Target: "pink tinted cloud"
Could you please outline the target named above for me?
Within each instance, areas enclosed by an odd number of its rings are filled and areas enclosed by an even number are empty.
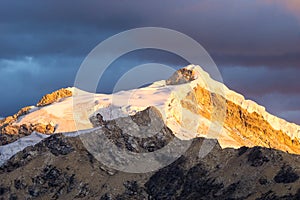
[[[278,6],[282,7],[292,14],[300,20],[300,0],[264,0],[268,3],[272,4],[276,4]]]

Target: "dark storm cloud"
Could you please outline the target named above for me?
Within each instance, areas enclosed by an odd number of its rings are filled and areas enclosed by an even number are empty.
[[[278,94],[278,101],[285,99],[289,96],[296,102],[300,100],[298,96],[300,83],[297,77],[300,67],[300,12],[298,0],[283,1],[275,0],[250,0],[242,1],[238,0],[222,1],[217,0],[185,1],[135,1],[131,0],[115,1],[78,1],[13,1],[3,0],[0,7],[0,89],[6,94],[1,100],[0,115],[8,115],[16,110],[16,106],[20,107],[29,104],[34,104],[42,94],[61,87],[72,85],[76,72],[85,56],[101,41],[117,33],[131,28],[147,26],[159,26],[174,29],[190,36],[202,44],[211,55],[222,72],[225,83],[231,88],[240,91],[246,96],[254,99],[265,105],[271,104],[271,99],[260,97],[264,95]],[[112,81],[117,78],[116,71],[122,71],[140,63],[151,62],[161,62],[177,67],[185,62],[171,55],[146,51],[124,59],[115,63],[115,68],[110,73]],[[278,105],[269,107],[279,113],[288,109]],[[104,91],[109,92],[109,80],[103,80]],[[292,116],[291,120],[295,120],[295,111],[284,116]]]
[[[300,69],[288,68],[278,68],[272,69],[265,67],[259,67],[255,68],[247,67],[227,67],[222,69],[222,74],[226,85],[230,85],[234,88],[241,93],[253,96],[257,96],[275,92],[287,95],[292,95],[300,93],[300,79],[299,77],[300,73]]]
[[[90,1],[83,3],[79,1],[64,1],[60,2],[48,1],[29,1],[18,3],[10,1],[2,3],[0,18],[2,22],[1,46],[8,47],[6,51],[2,50],[4,54],[15,54],[20,48],[20,53],[30,53],[34,54],[43,53],[86,53],[83,47],[91,48],[108,36],[126,29],[143,26],[160,26],[172,28],[187,34],[197,40],[214,55],[231,56],[233,61],[235,57],[241,62],[245,57],[253,63],[258,56],[258,64],[265,64],[261,56],[266,56],[266,62],[273,58],[278,58],[285,55],[300,55],[300,31],[299,22],[296,17],[285,9],[262,1],[241,1],[233,0],[231,2],[211,0],[185,2],[177,1],[104,1]],[[277,62],[284,62],[282,58]],[[28,48],[31,43],[32,47]]]
[[[49,93],[56,89],[69,86],[73,84],[73,80],[76,74],[76,68],[66,67],[57,67],[58,64],[63,64],[65,66],[81,63],[73,59],[64,58],[63,61],[57,60],[50,58],[35,59],[28,57],[23,59],[17,59],[13,61],[9,60],[1,60],[0,63],[1,66],[0,71],[0,91],[3,91],[1,98],[1,106],[0,115],[6,115],[17,112],[18,109],[27,105],[35,105],[37,102],[44,94]],[[48,67],[42,67],[47,65]],[[49,67],[53,66],[53,68]]]
[[[219,63],[224,66],[228,65],[252,67],[259,67],[264,66],[272,68],[300,68],[300,52],[292,52],[288,53],[283,53],[278,55],[274,54],[266,55],[246,55],[238,54],[232,55],[216,54],[212,54],[215,60]]]

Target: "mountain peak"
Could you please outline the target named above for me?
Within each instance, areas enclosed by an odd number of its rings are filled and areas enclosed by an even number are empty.
[[[188,83],[196,79],[197,79],[196,72],[197,71],[189,67],[185,67],[185,68],[180,69],[175,72],[170,78],[166,80],[166,84],[169,85],[174,85]]]

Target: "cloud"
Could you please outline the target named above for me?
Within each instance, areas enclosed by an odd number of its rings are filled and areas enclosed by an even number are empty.
[[[61,61],[53,61],[53,58],[44,58],[38,59],[25,57],[25,58],[14,60],[0,60],[0,91],[4,91],[1,97],[0,106],[1,115],[7,116],[17,112],[21,108],[28,105],[35,105],[40,98],[45,94],[62,87],[72,86],[76,72],[76,68],[70,67],[75,63],[73,59],[69,61]],[[65,67],[57,67],[57,62],[61,64],[64,63]],[[69,64],[69,67],[65,66]],[[49,67],[44,67],[46,65]]]
[[[139,1],[135,0],[115,1],[81,1],[77,0],[56,2],[31,0],[24,2],[17,2],[6,0],[0,2],[0,88],[5,94],[1,100],[0,109],[3,115],[11,114],[20,107],[33,104],[44,94],[58,88],[72,85],[76,72],[85,56],[101,41],[119,32],[132,28],[147,26],[158,26],[174,29],[190,36],[204,46],[222,72],[226,84],[248,97],[254,98],[264,105],[272,104],[272,99],[261,97],[267,94],[280,94],[278,101],[284,100],[299,93],[299,81],[297,77],[300,67],[300,47],[299,4],[298,0],[283,1],[279,0],[239,0],[221,1],[217,0],[185,1]],[[125,71],[138,64],[155,61],[177,67],[186,63],[171,55],[161,52],[146,51],[143,53],[135,52],[134,55],[128,55],[115,62],[105,78],[99,84],[100,90],[106,92],[111,91],[110,85]],[[281,112],[288,108],[277,105],[270,108],[274,110],[280,107]]]
[[[300,1],[298,0],[266,0],[266,2],[270,4],[274,4],[280,7],[282,7],[286,9],[287,11],[291,13],[300,20]]]
[[[288,95],[295,94],[299,94],[300,90],[300,78],[299,80],[300,69],[286,68],[280,68],[272,69],[264,67],[251,68],[249,67],[226,67],[221,69],[222,74],[225,84],[230,86],[241,93],[247,96],[259,96],[270,93],[278,93]]]
[[[297,124],[300,124],[299,116],[300,110],[296,110],[292,111],[283,111],[283,112],[278,114],[278,116],[279,116],[289,121],[293,122]]]
[[[231,1],[231,6],[227,6],[229,2],[213,0],[193,1],[182,2],[177,0],[171,3],[165,3],[158,1],[151,2],[129,1],[123,2],[93,1],[82,3],[78,1],[72,1],[72,7],[69,0],[59,3],[48,1],[42,3],[37,1],[16,4],[10,1],[4,1],[7,5],[0,8],[0,17],[6,21],[1,24],[3,30],[0,41],[2,48],[1,55],[6,57],[18,55],[23,56],[45,54],[52,54],[85,55],[98,43],[109,36],[120,31],[141,26],[161,26],[175,29],[189,35],[205,46],[212,55],[220,55],[224,57],[229,57],[233,60],[245,57],[258,64],[265,65],[263,57],[270,63],[270,59],[277,58],[277,63],[286,61],[281,58],[287,55],[299,55],[300,32],[298,24],[291,15],[286,14],[285,10],[271,6],[260,1]]]

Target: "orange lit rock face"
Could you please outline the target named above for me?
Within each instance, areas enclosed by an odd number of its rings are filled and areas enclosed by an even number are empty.
[[[31,134],[34,131],[41,133],[48,134],[54,133],[55,129],[55,126],[49,123],[48,124],[36,123],[25,124],[17,125],[13,125],[13,123],[17,121],[21,116],[28,114],[30,110],[33,107],[29,106],[28,106],[21,109],[15,114],[11,116],[9,116],[1,120],[0,121],[0,134],[13,135],[19,134],[22,136]],[[57,101],[63,98],[72,96],[72,91],[68,89],[63,88],[61,89],[51,93],[44,96],[42,98],[36,105],[40,107],[48,105]]]
[[[38,132],[44,134],[51,134],[55,132],[55,126],[54,126],[51,124],[43,124],[39,123],[37,124],[25,124],[19,125],[7,124],[6,126],[2,127],[0,127],[0,146],[3,145],[13,142],[22,137],[29,135],[33,132]]]
[[[22,116],[27,114],[31,108],[30,106],[20,109],[15,115],[9,116],[1,120],[0,121],[0,134],[6,135],[15,135],[13,139],[14,140],[15,140],[22,136],[27,135],[20,132],[20,127],[11,125],[13,122],[17,121],[18,118]],[[10,142],[9,140],[12,140],[12,138],[13,137],[9,136],[9,139],[5,138],[6,139],[1,138],[0,145],[7,143],[5,142]]]
[[[45,134],[49,134],[54,133],[55,129],[55,128],[53,125],[49,124],[43,124],[39,123],[37,124],[29,124],[31,125],[24,124],[20,125],[22,126],[14,125],[8,125],[4,127],[1,131],[2,134],[6,134],[10,135],[17,134],[28,135],[32,133],[34,131]]]
[[[29,135],[30,134],[34,131],[45,134],[50,134],[54,133],[55,129],[55,126],[49,123],[49,124],[36,123],[30,124],[13,125],[13,123],[17,121],[21,116],[28,114],[30,110],[33,107],[29,106],[28,106],[21,109],[15,114],[11,116],[9,116],[1,120],[0,121],[0,134],[9,135],[15,135],[19,134],[21,138],[21,136]],[[59,99],[67,97],[72,96],[72,91],[63,88],[52,93],[44,96],[42,98],[37,104],[37,106],[43,106],[48,105],[59,100]]]
[[[210,93],[206,90],[200,87],[196,87],[193,92],[189,92],[186,99],[182,100],[181,103],[183,107],[184,108],[188,109],[196,114],[198,114],[204,117],[209,120],[211,120],[212,116],[212,105]]]
[[[31,108],[32,107],[29,106],[25,107],[21,109],[15,114],[13,116],[9,116],[1,120],[0,121],[0,127],[4,126],[13,122],[17,120],[17,118],[18,118],[23,115],[27,114]]]
[[[72,96],[72,91],[71,91],[67,89],[63,88],[58,90],[54,92],[53,92],[50,94],[48,94],[42,97],[42,98],[37,104],[38,107],[45,106],[55,102],[58,101],[58,100],[63,98]]]
[[[228,135],[237,146],[249,146],[247,147],[259,146],[277,149],[291,153],[300,154],[300,144],[297,138],[292,139],[280,130],[275,130],[262,116],[255,112],[251,113],[232,102],[227,100],[219,94],[210,93],[209,91],[198,86],[193,89],[193,92],[189,93],[186,99],[181,102],[182,106],[194,113],[202,116],[211,121],[219,121],[226,130]],[[205,133],[207,134],[209,127],[200,125],[198,128],[198,132]],[[226,112],[221,111],[226,107]],[[222,140],[221,135],[218,139]]]

